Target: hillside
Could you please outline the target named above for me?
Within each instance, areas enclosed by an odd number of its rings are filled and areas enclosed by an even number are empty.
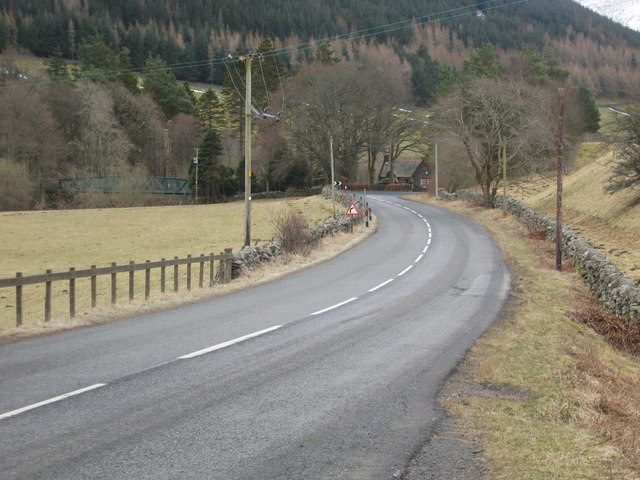
[[[626,275],[633,279],[640,280],[640,203],[637,192],[632,190],[622,191],[612,195],[604,192],[602,187],[606,184],[610,171],[610,163],[613,159],[613,153],[605,150],[602,144],[583,144],[581,153],[587,156],[592,155],[596,152],[597,158],[574,171],[567,174],[564,180],[563,209],[564,222],[590,243],[611,261]],[[509,193],[515,197],[524,201],[536,210],[552,218],[555,218],[556,198],[556,179],[542,178]]]
[[[584,84],[598,95],[623,96],[637,86],[637,58],[640,53],[640,33],[624,27],[570,0],[432,0],[428,2],[398,0],[390,4],[383,0],[184,0],[173,1],[129,0],[114,2],[98,0],[1,0],[0,5],[0,52],[12,45],[26,48],[36,55],[49,57],[58,54],[73,59],[81,43],[96,35],[128,55],[134,68],[141,68],[149,55],[159,55],[169,64],[174,65],[177,77],[191,81],[221,83],[225,73],[224,65],[209,61],[223,58],[229,53],[255,48],[265,36],[273,37],[276,48],[286,50],[281,59],[291,66],[314,59],[317,39],[338,38],[337,55],[346,59],[376,56],[395,56],[401,59],[425,45],[433,60],[459,68],[471,47],[491,42],[505,59],[525,45],[556,49],[564,66],[570,69],[576,83]],[[345,42],[350,32],[358,32],[364,39]]]

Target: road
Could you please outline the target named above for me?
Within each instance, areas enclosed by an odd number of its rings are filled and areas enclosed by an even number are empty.
[[[4,479],[296,479],[300,478],[389,479],[402,472],[414,453],[427,440],[438,413],[436,395],[443,382],[478,337],[495,321],[509,293],[510,275],[497,247],[484,231],[467,220],[436,207],[400,199],[397,195],[375,194],[367,198],[379,220],[379,230],[360,245],[324,263],[270,283],[202,303],[88,329],[78,330],[0,347],[0,477]]]

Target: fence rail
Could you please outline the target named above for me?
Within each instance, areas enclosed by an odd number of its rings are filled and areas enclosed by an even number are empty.
[[[45,323],[51,320],[52,304],[52,282],[68,281],[69,317],[73,319],[76,315],[76,279],[90,279],[90,287],[91,309],[96,308],[98,295],[97,280],[99,276],[110,276],[110,283],[111,305],[117,304],[118,280],[118,274],[128,273],[128,297],[130,302],[135,299],[135,271],[145,271],[144,291],[145,300],[149,299],[151,290],[151,270],[160,269],[160,292],[165,294],[167,281],[166,269],[173,266],[173,291],[177,292],[179,288],[179,266],[186,265],[186,290],[192,290],[192,265],[199,264],[198,279],[198,287],[203,289],[205,281],[205,264],[209,265],[209,275],[208,282],[210,287],[217,282],[226,283],[231,281],[233,257],[232,249],[225,249],[224,253],[197,256],[193,258],[190,254],[185,258],[162,259],[154,262],[136,263],[132,261],[128,264],[117,265],[114,261],[109,267],[98,267],[94,265],[88,269],[78,270],[71,268],[65,272],[53,272],[49,270],[44,274],[37,275],[23,276],[22,272],[18,272],[15,277],[0,279],[0,288],[15,288],[15,326],[20,327],[23,323],[24,301],[23,286],[43,284],[45,285],[43,314]],[[216,276],[214,262],[219,261],[219,268]]]

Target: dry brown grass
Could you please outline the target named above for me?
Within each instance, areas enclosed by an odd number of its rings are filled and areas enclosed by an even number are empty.
[[[578,288],[574,290],[571,300],[571,304],[576,308],[570,314],[571,318],[587,326],[599,334],[610,344],[620,350],[631,354],[640,357],[640,322],[631,322],[627,320],[616,316],[602,309],[597,302],[596,298],[584,288]]]
[[[577,164],[583,166],[564,177],[563,214],[564,222],[602,253],[626,275],[633,279],[640,280],[640,203],[637,190],[622,191],[612,195],[604,192],[603,188],[608,179],[614,159],[613,152],[602,150],[598,145],[586,148]],[[523,201],[539,212],[554,218],[556,205],[556,187],[555,180],[539,177],[516,188],[511,189],[510,195]]]
[[[353,234],[341,233],[323,238],[317,246],[301,254],[284,254],[270,263],[247,271],[244,275],[228,284],[219,284],[212,288],[199,289],[196,285],[191,292],[183,289],[179,293],[152,294],[149,301],[137,300],[129,302],[125,299],[114,307],[108,306],[108,299],[94,311],[85,305],[84,311],[79,307],[80,314],[72,320],[63,312],[56,318],[46,324],[41,321],[35,321],[14,329],[12,319],[8,322],[4,329],[0,329],[0,344],[76,328],[90,326],[113,321],[133,316],[176,307],[186,304],[210,299],[277,279],[336,256],[362,241],[377,229],[377,221],[375,217],[369,228],[357,225]],[[142,291],[138,285],[137,292]],[[172,283],[168,278],[168,284]]]
[[[512,297],[500,322],[478,341],[451,382],[468,384],[470,388],[458,389],[458,395],[443,396],[442,401],[452,414],[461,416],[482,432],[484,453],[487,459],[488,479],[544,480],[551,479],[598,479],[637,480],[640,476],[638,442],[640,435],[640,406],[637,401],[640,375],[640,359],[614,349],[601,336],[574,319],[578,314],[590,319],[607,315],[589,310],[585,313],[590,296],[578,273],[566,263],[563,272],[555,271],[555,250],[539,232],[528,232],[517,220],[498,211],[487,211],[459,202],[437,202],[442,206],[469,217],[486,228],[499,245],[513,273]],[[522,392],[521,395],[481,395],[484,385],[494,385],[497,392]]]
[[[603,361],[597,351],[572,348],[568,351],[576,360],[570,371],[571,384],[582,405],[581,412],[578,423],[584,427],[599,434],[602,438],[602,444],[609,444],[618,448],[630,467],[640,474],[640,395],[640,380],[637,376],[637,371],[633,372],[614,364],[608,364]]]

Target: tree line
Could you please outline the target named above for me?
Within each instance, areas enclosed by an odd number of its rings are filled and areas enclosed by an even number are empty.
[[[569,0],[540,0],[514,4],[509,0],[488,0],[473,2],[466,0],[434,0],[417,4],[412,0],[399,0],[390,4],[384,0],[299,0],[180,0],[176,1],[138,0],[0,0],[0,52],[10,48],[23,48],[38,56],[77,60],[80,45],[98,35],[110,48],[127,55],[132,68],[141,70],[150,56],[159,57],[168,65],[176,66],[173,73],[181,80],[222,84],[226,73],[223,65],[207,61],[250,50],[267,37],[273,39],[275,46],[291,49],[282,61],[289,67],[315,61],[316,41],[343,35],[353,31],[380,32],[378,27],[416,18],[416,26],[377,33],[365,42],[391,46],[402,61],[420,54],[418,50],[424,43],[438,62],[460,68],[454,61],[467,56],[469,49],[491,43],[501,55],[509,55],[527,45],[540,49],[554,47],[569,70],[578,77],[576,84],[584,84],[598,94],[621,96],[632,79],[616,83],[616,74],[637,78],[637,55],[640,48],[640,35]],[[444,36],[429,45],[423,35],[434,22],[444,30]],[[608,51],[603,65],[590,60],[601,48]],[[348,45],[336,54],[346,60],[351,60]],[[445,44],[446,51],[435,55],[436,46]]]
[[[360,53],[358,61],[343,61],[337,44],[319,47],[316,62],[291,72],[274,52],[274,43],[267,37],[254,52],[252,105],[258,120],[253,130],[254,158],[253,191],[319,186],[331,179],[331,156],[333,152],[336,179],[373,184],[384,156],[393,161],[405,154],[429,161],[433,142],[438,139],[460,152],[450,152],[451,168],[443,170],[450,186],[470,181],[474,169],[476,181],[493,193],[496,179],[493,172],[501,144],[506,143],[513,174],[526,168],[542,168],[548,151],[538,139],[547,137],[548,116],[552,111],[543,93],[567,82],[568,74],[553,51],[541,51],[530,45],[506,65],[491,44],[472,50],[459,69],[434,62],[423,45],[414,56],[408,56],[405,65],[394,55]],[[239,192],[244,181],[243,146],[245,64],[239,55],[228,60],[223,90],[209,89],[196,95],[188,83],[177,81],[173,70],[158,56],[148,57],[141,77],[130,68],[129,58],[96,35],[79,46],[75,63],[54,56],[46,64],[46,77],[26,80],[10,53],[0,58],[0,156],[6,185],[2,209],[88,205],[91,198],[70,195],[59,188],[60,178],[114,176],[127,180],[121,191],[141,192],[140,182],[148,176],[187,176],[201,187],[201,202],[222,201]],[[597,128],[597,110],[587,88],[574,89],[575,117],[580,119],[570,131],[575,135]],[[495,118],[494,125],[474,125],[490,107],[510,112],[512,119]],[[507,82],[490,98],[479,94],[498,82]],[[437,125],[447,125],[448,139],[440,132]],[[483,129],[499,138],[481,138]],[[451,117],[450,112],[465,112],[465,118]],[[464,156],[464,152],[477,152],[480,157]],[[198,169],[192,162],[198,148]],[[458,163],[474,167],[458,169]],[[141,201],[125,197],[124,202]]]

